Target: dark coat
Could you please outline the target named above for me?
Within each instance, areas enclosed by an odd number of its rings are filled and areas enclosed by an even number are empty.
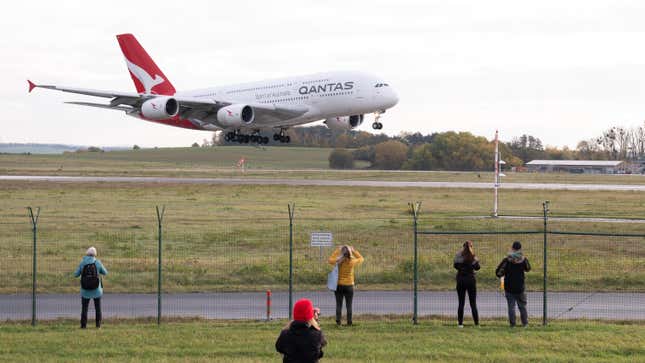
[[[298,321],[293,321],[289,327],[281,331],[280,335],[277,340],[275,345],[277,351],[283,355],[283,362],[305,363],[316,362],[323,357],[323,353],[322,348],[326,345],[326,341],[322,332],[306,323]]]
[[[465,262],[461,252],[458,252],[454,259],[453,267],[457,270],[457,274],[456,278],[459,283],[460,281],[467,282],[475,282],[475,271],[480,270],[479,260],[475,258],[472,262]]]
[[[530,271],[531,267],[527,258],[523,256],[519,259],[514,259],[510,257],[506,257],[501,261],[496,270],[496,276],[500,277],[504,276],[504,291],[515,294],[524,293],[525,289],[525,272]]]

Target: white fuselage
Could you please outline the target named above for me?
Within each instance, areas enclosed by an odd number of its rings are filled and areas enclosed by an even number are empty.
[[[389,85],[378,78],[369,74],[358,72],[337,72],[321,73],[290,78],[276,79],[189,91],[179,92],[175,96],[211,99],[236,104],[287,106],[291,107],[306,106],[307,112],[301,116],[281,121],[279,126],[290,126],[302,124],[333,117],[356,115],[377,112],[383,112],[387,109],[393,107],[398,101],[398,97],[394,91]],[[213,125],[218,125],[217,119],[214,115],[201,120]],[[244,128],[253,129],[260,125],[250,125]],[[219,125],[219,129],[227,129]]]

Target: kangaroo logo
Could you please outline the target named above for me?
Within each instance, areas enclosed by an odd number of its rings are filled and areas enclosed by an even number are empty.
[[[137,65],[131,62],[126,58],[127,67],[132,74],[140,81],[144,88],[146,94],[150,94],[153,87],[166,81],[163,78],[155,73],[154,78],[145,70]]]

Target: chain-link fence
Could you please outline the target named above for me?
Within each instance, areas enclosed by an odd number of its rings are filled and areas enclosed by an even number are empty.
[[[311,298],[325,316],[334,316],[335,295],[326,288],[326,276],[333,266],[327,262],[335,246],[351,244],[365,256],[365,262],[355,270],[354,315],[404,315],[416,321],[419,316],[433,316],[450,321],[456,320],[457,300],[453,259],[466,240],[472,240],[482,268],[477,273],[477,303],[481,319],[504,319],[507,313],[505,297],[494,271],[515,240],[520,241],[533,269],[526,274],[529,316],[533,323],[572,318],[627,320],[645,320],[645,225],[641,223],[618,224],[605,221],[584,223],[553,220],[536,219],[435,217],[431,214],[391,218],[299,218],[297,211],[288,217],[253,220],[246,218],[212,220],[198,215],[180,216],[169,213],[159,220],[152,209],[145,218],[131,218],[115,230],[112,218],[94,217],[90,223],[77,224],[44,208],[36,225],[23,216],[23,223],[11,218],[0,222],[0,303],[0,320],[76,318],[80,310],[79,283],[72,275],[88,246],[94,245],[109,274],[104,279],[103,316],[107,319],[118,317],[200,317],[216,319],[247,319],[288,318],[293,301],[301,297]],[[311,238],[314,232],[331,232],[331,246],[312,245]],[[466,303],[466,318],[471,311]]]

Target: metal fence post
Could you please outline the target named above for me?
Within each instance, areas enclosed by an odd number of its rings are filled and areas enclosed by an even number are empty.
[[[157,304],[157,324],[160,325],[161,317],[162,303],[161,299],[162,277],[162,233],[163,219],[165,211],[165,204],[161,209],[156,205],[156,212],[158,224],[158,269]]]
[[[293,223],[295,208],[295,203],[288,203],[289,223],[289,290],[288,297],[289,301],[288,308],[288,315],[290,321],[292,319],[293,299]]]
[[[32,271],[32,316],[31,325],[34,326],[36,325],[36,292],[37,284],[36,286],[37,264],[37,227],[40,211],[40,207],[38,207],[35,216],[31,207],[27,207],[32,226],[33,246]]]
[[[549,207],[549,202],[548,200],[543,203],[544,238],[543,241],[543,314],[542,325],[545,326],[547,325],[547,238],[548,232],[547,227]]]
[[[413,217],[414,247],[413,245],[414,250],[413,275],[413,290],[414,288],[413,297],[413,324],[416,325],[418,317],[418,239],[417,235],[418,215],[420,208],[422,202],[417,202],[415,203],[408,203],[410,210]]]

